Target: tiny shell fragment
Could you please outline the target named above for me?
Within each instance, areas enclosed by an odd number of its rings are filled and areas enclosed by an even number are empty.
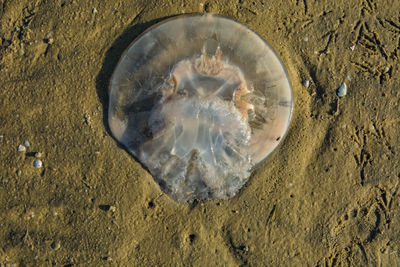
[[[337,90],[337,95],[340,97],[344,97],[347,93],[347,86],[345,82],[343,82]]]
[[[40,160],[36,160],[33,162],[33,166],[36,168],[41,168],[42,166],[42,161]]]
[[[26,147],[22,145],[19,145],[17,149],[19,152],[25,152],[26,151]]]
[[[309,80],[304,80],[302,83],[304,87],[308,88],[310,84]]]

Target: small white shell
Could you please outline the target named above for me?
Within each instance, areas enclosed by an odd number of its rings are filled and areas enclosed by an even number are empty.
[[[33,166],[36,168],[41,168],[43,164],[42,165],[42,161],[38,159],[39,160],[35,160],[33,163]]]
[[[345,82],[343,82],[337,90],[337,95],[340,97],[344,97],[347,93],[347,86]]]

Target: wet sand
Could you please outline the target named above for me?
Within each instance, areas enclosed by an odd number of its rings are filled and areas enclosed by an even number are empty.
[[[306,265],[317,266],[400,266],[400,148],[399,68],[400,48],[400,2],[363,0],[337,1],[159,1],[152,3],[148,1],[3,1],[0,6],[0,161],[0,264],[23,266],[75,265],[84,266],[146,266],[155,265],[178,266],[184,265],[203,266],[290,266]],[[228,16],[247,24],[274,47],[287,68],[292,82],[295,104],[291,126],[285,139],[273,155],[254,171],[248,184],[233,199],[206,201],[190,205],[176,203],[160,189],[149,173],[111,137],[107,123],[108,81],[123,51],[136,36],[152,25],[170,16],[193,12],[213,12]],[[339,98],[336,91],[344,81],[347,86],[347,94]],[[26,139],[29,143],[25,151],[17,151]],[[42,160],[42,168],[34,168],[33,161]]]

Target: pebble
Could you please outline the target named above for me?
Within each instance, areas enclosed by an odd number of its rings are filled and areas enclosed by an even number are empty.
[[[385,66],[384,71],[385,73],[389,72],[390,68],[387,66]]]
[[[22,145],[19,145],[17,149],[18,149],[19,152],[25,152],[26,151],[26,147]]]
[[[353,51],[354,51],[355,47],[355,45],[354,45],[349,48]]]
[[[347,86],[344,81],[337,90],[337,95],[340,97],[344,97],[347,93]]]
[[[25,139],[24,144],[26,147],[30,147],[30,143],[26,140]]]
[[[304,87],[308,88],[310,84],[309,80],[304,80],[302,83]]]
[[[56,250],[60,249],[61,245],[62,244],[58,241],[54,241],[51,245],[51,247],[55,250]]]
[[[307,42],[309,39],[308,37],[305,37],[304,40],[305,41]]]
[[[33,166],[36,168],[41,168],[42,166],[43,165],[41,160],[36,160],[33,162]]]
[[[36,158],[40,158],[44,155],[40,152],[36,152],[35,155]]]
[[[92,14],[93,12],[94,14],[98,12],[96,8],[93,8],[92,10]]]
[[[351,76],[349,75],[347,75],[347,80],[350,81],[351,81]]]

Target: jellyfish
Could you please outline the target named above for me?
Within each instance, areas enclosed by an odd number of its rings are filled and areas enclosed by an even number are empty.
[[[226,199],[234,196],[249,178],[252,170],[270,155],[281,142],[288,129],[293,107],[292,91],[288,75],[282,62],[269,44],[256,33],[243,24],[221,15],[207,13],[177,16],[166,20],[153,26],[136,38],[123,54],[112,75],[109,87],[109,101],[108,120],[110,129],[113,135],[151,174],[165,192],[178,202],[189,202],[208,199]]]

